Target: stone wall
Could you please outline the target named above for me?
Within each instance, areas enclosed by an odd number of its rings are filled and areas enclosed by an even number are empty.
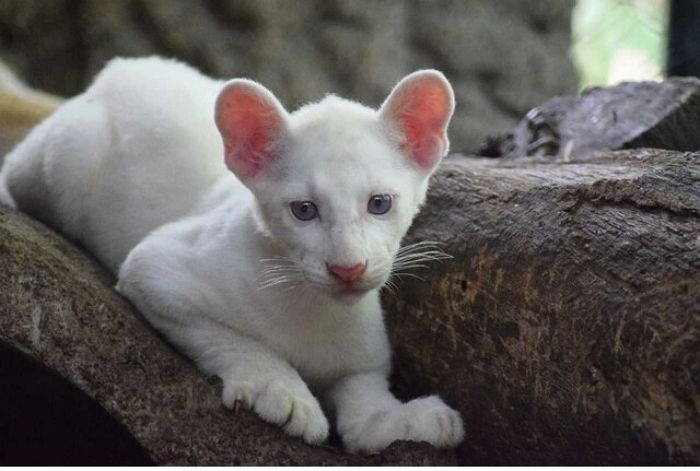
[[[332,92],[378,106],[392,85],[409,71],[426,67],[442,69],[454,85],[459,105],[450,131],[454,151],[469,152],[475,150],[486,135],[510,130],[524,113],[552,96],[572,93],[576,87],[575,73],[568,56],[572,0],[432,0],[412,1],[390,0],[89,0],[3,0],[0,4],[0,57],[34,87],[68,97],[82,90],[105,62],[115,55],[137,56],[155,53],[179,58],[219,77],[245,76],[258,80],[275,92],[290,109]]]

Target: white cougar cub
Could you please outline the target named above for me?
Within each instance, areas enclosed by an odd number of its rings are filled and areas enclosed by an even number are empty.
[[[378,111],[332,95],[289,114],[269,90],[250,80],[215,81],[178,62],[157,58],[112,60],[86,92],[64,104],[8,155],[0,180],[18,208],[50,224],[84,245],[118,276],[117,289],[132,301],[154,326],[191,357],[206,372],[223,378],[223,403],[230,408],[251,407],[260,417],[313,444],[326,440],[330,426],[319,401],[333,414],[346,449],[355,452],[377,452],[397,440],[426,441],[440,447],[456,446],[464,435],[461,416],[435,395],[402,403],[388,391],[390,353],[378,291],[388,281],[401,241],[426,194],[428,178],[448,149],[446,130],[454,108],[453,89],[441,73],[430,70],[418,71],[401,80]]]

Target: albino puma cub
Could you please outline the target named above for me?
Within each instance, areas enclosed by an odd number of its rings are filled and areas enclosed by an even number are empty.
[[[439,447],[455,446],[464,438],[461,416],[435,395],[401,403],[388,390],[390,354],[378,291],[388,281],[402,239],[425,196],[429,176],[448,149],[446,130],[454,108],[453,91],[441,72],[419,71],[401,80],[378,111],[332,95],[289,114],[268,90],[251,80],[215,81],[178,62],[157,58],[113,60],[85,93],[65,103],[13,150],[0,176],[17,207],[52,225],[89,248],[118,278],[117,289],[133,302],[151,323],[199,364],[202,369],[223,379],[223,403],[228,407],[249,406],[262,418],[313,444],[325,441],[330,428],[319,399],[336,418],[339,433],[348,451],[377,452],[397,440],[427,441]],[[403,260],[415,260],[415,251]]]

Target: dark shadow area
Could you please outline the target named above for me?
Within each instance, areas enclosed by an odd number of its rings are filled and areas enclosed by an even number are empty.
[[[670,0],[669,40],[667,62],[667,76],[691,76],[700,77],[700,3],[696,0]]]
[[[80,465],[154,465],[147,453],[123,425],[119,424],[107,411],[81,391],[35,360],[4,343],[0,342],[0,445],[0,465],[46,465],[57,466]]]

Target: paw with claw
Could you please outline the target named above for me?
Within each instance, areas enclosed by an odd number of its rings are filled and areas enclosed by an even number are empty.
[[[273,380],[256,384],[246,381],[225,381],[222,400],[225,406],[232,409],[236,412],[243,407],[251,408],[264,420],[281,426],[289,435],[302,437],[307,443],[314,444],[322,443],[328,438],[329,424],[316,398],[305,388],[296,387],[281,380]]]

